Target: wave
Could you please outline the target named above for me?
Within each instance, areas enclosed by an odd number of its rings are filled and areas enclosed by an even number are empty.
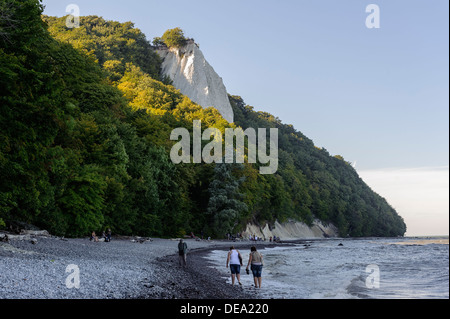
[[[335,298],[340,299],[359,298],[363,299],[378,298],[448,298],[449,276],[449,246],[441,244],[419,245],[396,245],[386,244],[386,239],[359,239],[345,240],[314,241],[307,247],[300,245],[265,249],[261,251],[264,256],[265,264],[263,271],[263,288],[260,294],[262,298],[317,299]],[[243,276],[248,284],[252,284],[252,276]],[[373,280],[377,280],[377,285],[370,285]],[[217,256],[210,255],[212,260],[217,260]]]

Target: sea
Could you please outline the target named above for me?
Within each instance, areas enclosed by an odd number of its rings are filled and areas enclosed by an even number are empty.
[[[259,249],[264,259],[262,279],[262,288],[257,292],[260,299],[449,299],[449,241],[448,237],[337,239],[319,239],[305,240],[292,245],[284,245]],[[231,277],[226,266],[227,251],[215,250],[208,255],[210,267],[217,268],[231,285]],[[249,249],[240,249],[244,262],[241,272],[242,289],[255,290],[252,274],[247,275],[245,271],[252,242],[249,242]]]

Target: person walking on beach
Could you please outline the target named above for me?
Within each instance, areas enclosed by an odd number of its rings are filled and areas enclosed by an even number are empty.
[[[251,252],[249,256],[249,260],[246,269],[248,273],[249,266],[251,265],[251,268],[254,279],[255,288],[261,288],[262,277],[263,257],[257,250],[255,246],[251,246]]]
[[[187,263],[186,260],[187,248],[187,244],[182,240],[184,239],[180,239],[178,246],[179,258],[179,265],[185,267],[186,267]]]
[[[230,246],[230,252],[229,250],[226,265],[227,269],[229,266],[231,271],[232,285],[234,286],[235,281],[235,277],[238,277],[237,278],[239,285],[243,285],[242,284],[240,280],[240,268],[243,264],[242,263],[242,257],[239,251],[234,248],[234,246]]]

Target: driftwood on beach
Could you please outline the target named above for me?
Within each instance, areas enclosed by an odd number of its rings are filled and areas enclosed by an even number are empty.
[[[20,234],[2,233],[0,231],[0,241],[7,242],[11,240],[30,240],[37,236],[47,237],[51,236],[47,230],[21,230]]]

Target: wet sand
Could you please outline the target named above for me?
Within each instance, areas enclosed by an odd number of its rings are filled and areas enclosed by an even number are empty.
[[[229,282],[229,277],[224,277],[224,275],[216,269],[208,266],[209,262],[207,256],[213,250],[224,250],[223,268],[226,268],[226,255],[231,245],[242,251],[249,249],[252,245],[256,245],[260,250],[264,247],[280,245],[288,245],[291,243],[279,244],[264,242],[256,242],[246,241],[242,242],[218,241],[208,246],[191,250],[187,255],[187,268],[179,266],[178,261],[178,255],[173,254],[158,258],[157,257],[156,264],[162,271],[158,273],[161,283],[166,289],[159,294],[154,294],[150,290],[148,295],[143,295],[142,298],[154,298],[199,299],[255,299],[259,298],[258,291],[254,286],[241,286],[236,283],[233,287]],[[246,262],[244,259],[244,265],[241,269],[241,276],[245,275],[245,270]],[[190,242],[189,239],[187,242],[189,247]]]

